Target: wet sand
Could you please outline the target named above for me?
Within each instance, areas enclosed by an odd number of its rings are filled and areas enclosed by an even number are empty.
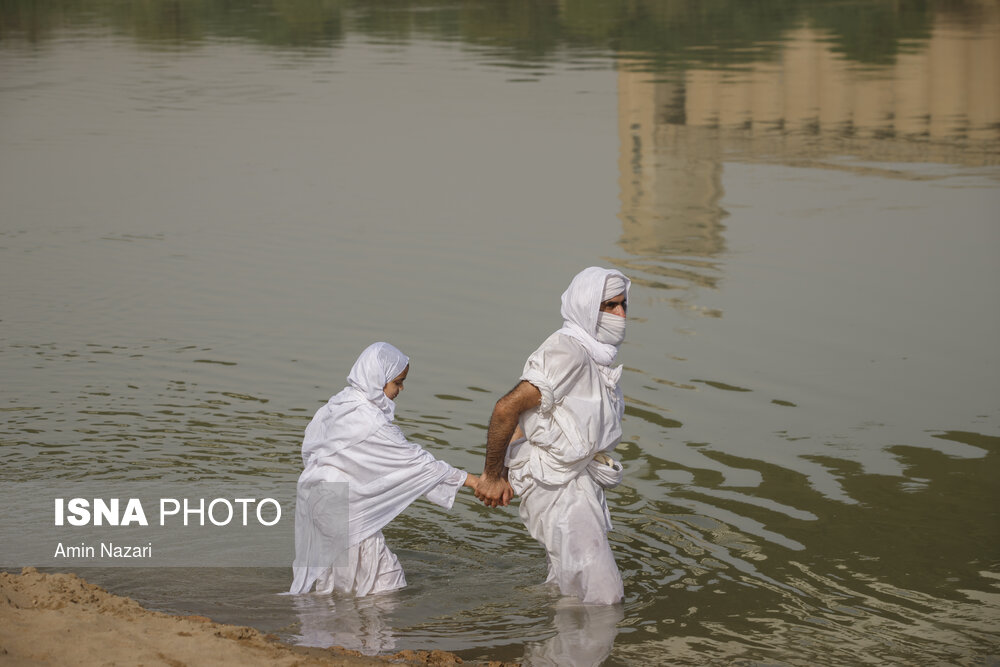
[[[20,574],[0,573],[0,664],[21,665],[99,665],[132,664],[181,666],[208,664],[224,666],[359,666],[395,664],[430,665],[466,664],[456,655],[441,651],[403,651],[387,656],[370,657],[338,647],[310,648],[289,646],[253,628],[221,624],[200,616],[177,616],[146,610],[132,599],[115,595],[73,574],[48,574],[26,567]],[[502,667],[513,663],[489,662],[476,664]]]

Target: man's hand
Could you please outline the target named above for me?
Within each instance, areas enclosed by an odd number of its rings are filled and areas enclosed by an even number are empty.
[[[487,507],[508,506],[514,494],[512,487],[506,479],[493,475],[489,475],[484,472],[480,477],[474,493],[478,499],[482,500]]]

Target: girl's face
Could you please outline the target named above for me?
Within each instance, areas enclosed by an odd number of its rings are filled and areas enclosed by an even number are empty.
[[[403,390],[404,386],[403,384],[407,376],[409,369],[409,365],[407,365],[399,375],[390,381],[384,386],[383,390],[386,396],[391,400],[395,400],[399,393]]]

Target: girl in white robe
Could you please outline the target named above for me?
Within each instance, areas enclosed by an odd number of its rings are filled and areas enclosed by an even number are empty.
[[[341,592],[360,596],[397,589],[406,585],[404,573],[395,554],[387,547],[381,529],[421,495],[450,510],[459,487],[475,487],[478,477],[457,469],[409,441],[394,423],[394,399],[401,390],[409,367],[409,358],[390,344],[381,342],[369,346],[357,359],[348,377],[348,385],[319,409],[306,429],[302,449],[304,469],[298,480],[296,515],[296,556],[290,594],[307,593],[315,586],[316,593]],[[345,525],[343,513],[347,512],[346,531],[337,527]],[[346,506],[342,483],[346,482]]]
[[[562,594],[576,596],[586,603],[613,604],[623,600],[623,582],[606,537],[611,524],[604,491],[622,482],[622,466],[607,455],[620,442],[624,403],[619,381],[623,367],[612,366],[624,337],[625,317],[600,312],[600,303],[629,292],[630,281],[618,271],[591,266],[576,276],[562,297],[563,327],[545,340],[526,362],[521,378],[535,386],[542,396],[538,408],[520,413],[519,426],[525,437],[510,444],[505,460],[512,489],[521,497],[519,513],[530,534],[545,546],[548,564],[547,583],[557,584]]]

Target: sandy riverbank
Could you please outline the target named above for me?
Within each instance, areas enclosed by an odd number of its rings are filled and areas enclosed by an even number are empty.
[[[132,599],[115,595],[72,574],[48,574],[26,567],[20,574],[0,573],[0,665],[166,665],[177,667],[184,665],[254,666],[383,666],[387,664],[444,665],[462,664],[462,660],[453,654],[440,651],[426,652],[402,651],[391,656],[369,657],[337,647],[324,649],[287,646],[253,628],[220,624],[200,616],[174,616],[144,609]],[[478,664],[501,667],[512,663],[490,662]]]

